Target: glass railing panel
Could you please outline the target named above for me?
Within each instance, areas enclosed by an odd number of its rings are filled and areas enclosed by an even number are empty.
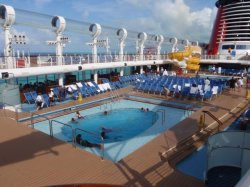
[[[241,165],[241,151],[238,149],[240,148],[224,147],[222,148],[218,148],[211,150],[213,151],[208,154],[208,165],[207,170],[208,170],[214,167],[221,166],[231,166],[240,167]]]
[[[242,144],[244,136],[242,136],[242,132],[222,132],[224,133],[220,133],[216,134],[210,138],[209,137],[208,145],[214,147],[230,146],[233,147],[240,147]]]
[[[243,150],[242,160],[241,163],[241,167],[242,171],[241,172],[241,176],[244,176],[249,169],[250,157],[250,150],[245,150],[247,149]]]
[[[242,146],[243,147],[249,149],[250,149],[250,133],[245,133],[244,137],[245,135],[244,140],[244,142]]]

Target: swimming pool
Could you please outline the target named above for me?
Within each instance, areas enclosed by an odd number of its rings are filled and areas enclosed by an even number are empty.
[[[108,103],[95,107],[80,111],[81,115],[85,116],[85,119],[79,119],[76,124],[72,124],[71,118],[75,117],[75,113],[74,113],[59,117],[53,119],[51,124],[54,137],[67,142],[72,143],[72,137],[72,129],[76,128],[78,129],[76,133],[80,133],[92,143],[100,143],[100,127],[104,127],[113,131],[107,134],[108,138],[104,140],[104,158],[117,162],[140,147],[147,143],[166,130],[170,128],[186,117],[184,110],[180,109],[161,106],[147,103],[128,100],[120,100],[120,101]],[[47,134],[50,134],[50,129],[48,121],[45,121],[34,124],[35,128]],[[101,156],[101,151],[95,148],[86,148],[78,145],[78,147]],[[150,112],[142,112],[140,108],[148,108]],[[108,115],[104,115],[104,111],[108,111]],[[96,136],[87,136],[92,133]],[[86,131],[88,135],[84,132]]]
[[[82,137],[90,142],[95,143],[108,143],[122,141],[129,139],[143,132],[152,126],[158,118],[157,112],[149,111],[147,112],[143,110],[135,108],[125,108],[123,109],[116,109],[108,111],[100,112],[95,114],[89,115],[76,121],[71,122],[69,123],[72,128],[75,129],[76,134],[81,134]],[[72,129],[67,126],[62,126],[62,132],[70,141],[72,138]],[[103,132],[104,134],[104,140],[102,140],[99,135]],[[98,136],[92,136],[94,132]],[[117,125],[119,121],[119,126]],[[91,131],[92,133],[87,133]]]

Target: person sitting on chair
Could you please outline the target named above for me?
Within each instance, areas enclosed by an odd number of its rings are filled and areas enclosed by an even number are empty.
[[[44,100],[41,94],[42,93],[39,93],[35,101],[35,102],[37,106],[37,110],[38,110],[42,109],[44,104]]]
[[[78,134],[75,139],[77,144],[84,146],[84,147],[88,147],[93,148],[91,147],[96,147],[100,149],[102,148],[102,145],[100,144],[95,144],[81,138],[81,134]]]

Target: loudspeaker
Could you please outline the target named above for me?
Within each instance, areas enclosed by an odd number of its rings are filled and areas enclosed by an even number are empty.
[[[78,66],[78,69],[79,71],[82,70],[82,66]]]
[[[127,66],[127,63],[124,63],[124,66]]]
[[[9,78],[9,73],[7,72],[2,72],[2,79],[6,79]]]
[[[156,64],[155,60],[154,63],[155,64]]]

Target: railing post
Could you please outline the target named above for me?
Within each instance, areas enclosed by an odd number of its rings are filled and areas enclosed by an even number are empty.
[[[49,120],[49,124],[50,132],[50,136],[53,137],[53,129],[52,124],[53,120]]]
[[[31,113],[31,127],[34,128],[33,113]]]
[[[72,146],[76,148],[76,138],[75,140],[76,136],[76,129],[73,129],[72,127]]]
[[[18,124],[18,109],[19,108],[15,107],[15,115],[16,121]]]
[[[102,141],[101,148],[101,160],[104,160],[104,140],[101,135],[100,137]]]
[[[206,120],[205,116],[205,112],[203,112],[204,117],[204,121],[203,124],[204,122],[204,127],[202,128],[205,128]]]

